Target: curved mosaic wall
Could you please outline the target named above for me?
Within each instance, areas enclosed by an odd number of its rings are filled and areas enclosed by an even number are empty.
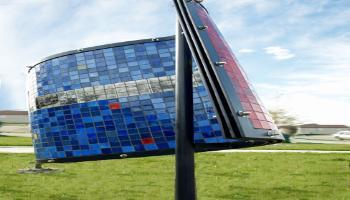
[[[146,155],[150,152],[162,154],[175,147],[175,135],[174,131],[175,115],[175,99],[174,95],[175,77],[175,42],[173,36],[155,40],[147,40],[113,44],[69,52],[50,57],[38,64],[29,71],[29,101],[31,128],[35,150],[37,160],[66,160],[100,158],[116,155]],[[195,127],[194,140],[196,144],[221,144],[234,142],[234,140],[225,139],[221,131],[209,98],[198,72],[194,71],[193,80],[194,123]]]

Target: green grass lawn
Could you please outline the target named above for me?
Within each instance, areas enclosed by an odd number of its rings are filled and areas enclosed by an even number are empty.
[[[5,122],[1,122],[0,125],[3,126],[28,126],[28,123],[17,123],[11,122],[13,123]]]
[[[279,144],[271,145],[248,148],[245,149],[252,149],[273,150],[318,150],[337,151],[350,151],[350,144],[314,144],[308,143],[310,144],[298,143],[281,143]]]
[[[346,200],[350,199],[350,172],[349,168],[350,154],[313,154],[281,153],[277,154],[261,153],[198,153],[196,157],[196,170],[198,199],[212,200],[253,199],[289,199]],[[128,200],[138,199],[147,200],[164,200],[173,199],[174,193],[174,156],[167,156],[131,159],[88,162],[65,164],[46,164],[46,167],[53,167],[64,169],[64,172],[53,174],[17,174],[16,169],[28,167],[30,162],[34,159],[33,155],[25,154],[0,154],[0,200],[15,199],[33,199],[37,200],[46,199],[60,199],[64,200],[81,199],[101,199],[105,200],[109,199]]]
[[[4,136],[0,136],[0,146],[32,146],[32,139],[27,137],[20,137]]]

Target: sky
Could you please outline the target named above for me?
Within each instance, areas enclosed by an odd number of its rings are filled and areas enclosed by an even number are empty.
[[[249,78],[261,100],[268,109],[285,109],[289,114],[298,118],[301,123],[339,124],[350,124],[350,0],[310,0],[306,1],[288,0],[275,1],[271,0],[205,0],[204,4],[226,39]],[[175,31],[176,15],[172,0],[17,0],[0,0],[0,109],[8,109],[23,110],[27,109],[26,96],[26,67],[36,63],[46,56],[69,50],[104,44],[124,41],[173,35]]]

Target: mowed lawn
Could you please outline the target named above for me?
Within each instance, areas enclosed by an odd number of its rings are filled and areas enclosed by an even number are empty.
[[[5,136],[1,136],[0,134],[0,146],[32,146],[32,138],[25,137],[21,137]]]
[[[350,154],[325,154],[281,153],[197,153],[196,158],[196,171],[198,199],[218,200],[223,199],[231,200],[236,199],[313,199],[336,200],[341,199],[346,200],[350,199],[350,171],[349,166]],[[46,167],[62,168],[64,172],[53,174],[18,174],[16,169],[27,168],[34,159],[34,155],[24,154],[0,154],[0,200],[15,199],[60,199],[64,200],[77,199],[104,199],[131,200],[136,199],[165,200],[174,199],[174,156],[168,156],[100,161],[64,164],[46,164]]]

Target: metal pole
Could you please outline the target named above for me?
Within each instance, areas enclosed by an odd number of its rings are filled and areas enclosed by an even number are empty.
[[[176,119],[176,147],[175,151],[176,161],[175,195],[176,200],[196,200],[195,172],[194,171],[194,153],[193,130],[193,108],[192,73],[192,56],[184,35],[183,35],[181,27],[179,23],[177,23],[176,44]]]

